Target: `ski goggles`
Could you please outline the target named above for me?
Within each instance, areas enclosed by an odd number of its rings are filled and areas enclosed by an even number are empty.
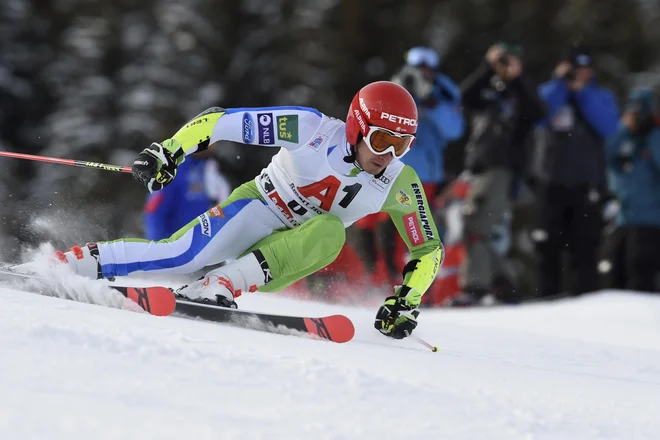
[[[379,155],[383,155],[391,152],[396,158],[400,158],[407,153],[415,138],[415,136],[411,134],[403,134],[394,132],[380,127],[370,126],[367,134],[364,138],[366,144],[373,153]]]
[[[409,50],[406,55],[406,62],[409,66],[418,67],[422,66],[427,67],[431,69],[436,69],[439,65],[439,57],[437,53],[433,49],[426,47],[414,47]]]

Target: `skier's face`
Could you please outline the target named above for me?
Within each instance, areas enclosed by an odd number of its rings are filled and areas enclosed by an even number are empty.
[[[376,175],[385,169],[391,162],[394,158],[393,154],[389,152],[383,155],[378,155],[372,152],[366,144],[363,138],[356,146],[356,158],[361,167],[369,174]]]

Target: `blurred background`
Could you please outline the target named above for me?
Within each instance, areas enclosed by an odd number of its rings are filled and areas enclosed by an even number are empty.
[[[0,3],[0,150],[127,165],[142,148],[171,136],[186,121],[210,106],[235,107],[293,105],[313,106],[327,114],[344,120],[350,100],[359,88],[372,81],[391,78],[405,64],[405,55],[412,46],[427,46],[438,52],[440,71],[459,85],[481,64],[489,47],[500,40],[522,46],[524,73],[535,86],[550,80],[557,64],[575,41],[589,45],[600,86],[610,89],[622,110],[629,90],[640,85],[656,89],[660,81],[660,0],[584,0],[564,1],[526,0],[312,0],[146,0],[138,2],[123,0],[5,0]],[[0,258],[14,262],[23,247],[47,240],[60,249],[88,241],[146,235],[144,216],[150,212],[144,189],[129,175],[0,157]],[[230,188],[254,177],[277,150],[228,143],[215,149],[213,158]],[[361,258],[359,249],[346,249],[327,280],[322,274],[298,287],[312,294],[328,290],[329,283],[369,275],[369,263],[360,274],[343,272],[341,264]],[[447,143],[443,150],[445,182],[455,182],[464,170],[465,146],[470,134],[469,122],[462,136]],[[534,251],[522,239],[517,284],[527,298],[534,289]],[[525,231],[525,219],[535,200],[531,190],[512,219],[514,231]],[[459,292],[442,286],[434,305],[442,305],[447,298]],[[437,220],[444,224],[446,220],[438,202]],[[451,276],[452,267],[447,260],[444,275]],[[358,241],[349,230],[349,245]]]

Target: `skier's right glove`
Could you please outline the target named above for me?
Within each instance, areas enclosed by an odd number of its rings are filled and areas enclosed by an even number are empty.
[[[154,142],[147,148],[140,152],[134,161],[132,168],[132,175],[139,181],[143,183],[150,193],[158,191],[165,187],[174,179],[178,165],[184,161],[185,154],[180,143],[173,139],[167,139],[162,145]]]
[[[417,318],[419,314],[418,305],[414,304],[419,296],[415,291],[412,295],[408,294],[413,290],[405,286],[401,287],[397,285],[396,296],[391,296],[386,298],[384,303],[378,310],[374,324],[376,329],[385,335],[397,339],[402,339],[410,335],[417,325]]]

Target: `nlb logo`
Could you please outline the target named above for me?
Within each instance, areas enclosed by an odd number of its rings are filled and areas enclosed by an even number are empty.
[[[272,113],[261,113],[257,114],[258,128],[258,140],[259,144],[268,145],[275,144],[275,136]]]

